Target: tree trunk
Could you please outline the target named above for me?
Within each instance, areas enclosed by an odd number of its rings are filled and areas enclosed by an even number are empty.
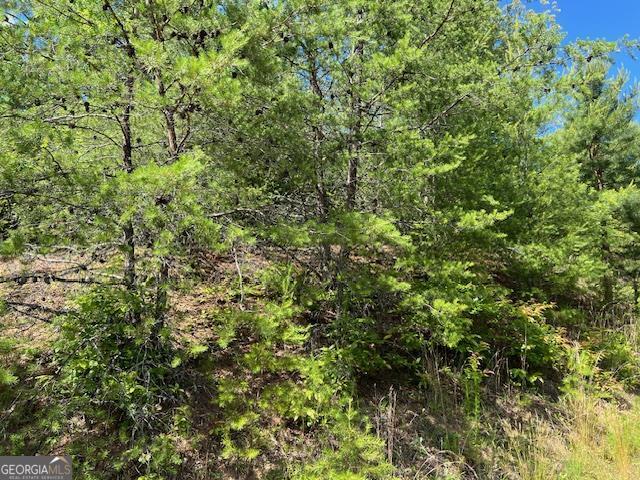
[[[156,331],[159,332],[163,327],[168,306],[167,293],[169,278],[169,257],[160,257],[160,264],[156,285],[155,311],[156,325]],[[167,151],[169,158],[169,163],[175,161],[179,154],[174,113],[174,107],[163,107],[163,114],[165,121],[165,128],[167,140]],[[166,89],[162,77],[161,72],[156,71],[155,76],[158,94],[163,98],[166,96]]]
[[[353,54],[356,58],[356,69],[350,77],[351,89],[351,113],[354,117],[354,123],[351,129],[348,141],[348,158],[347,174],[345,186],[345,211],[350,212],[355,211],[358,189],[358,171],[362,146],[362,120],[363,112],[361,100],[359,94],[356,90],[360,85],[362,78],[360,67],[357,63],[363,53],[364,45],[361,40],[355,47]],[[338,278],[347,270],[350,253],[350,245],[343,244],[340,251],[334,281],[337,285],[336,297],[338,318],[342,316],[346,306],[344,280]]]
[[[324,163],[321,152],[321,145],[324,140],[324,135],[321,128],[317,123],[312,126],[313,134],[313,154],[316,178],[317,212],[320,222],[324,223],[328,220],[329,212],[329,203],[325,187],[324,172]],[[318,77],[318,71],[316,66],[315,59],[312,54],[308,53],[307,55],[310,78],[310,85],[319,102],[324,102],[324,95]],[[321,243],[321,268],[322,276],[326,278],[330,272],[331,254],[330,244],[323,240]],[[324,107],[321,104],[321,110],[324,111]]]
[[[349,152],[349,158],[347,172],[345,206],[347,211],[354,211],[358,189],[358,171],[362,146],[362,109],[361,100],[358,93],[354,92],[361,80],[361,74],[358,69],[352,77],[352,82],[351,105],[352,113],[355,117],[355,123],[350,135],[348,148]],[[354,55],[359,58],[362,55],[364,46],[360,41],[355,48]]]
[[[605,316],[604,320],[606,321],[606,311],[614,302],[614,282],[612,277],[608,271],[603,275],[602,282],[602,312]],[[609,268],[612,264],[611,251],[608,239],[608,235],[607,231],[608,223],[605,217],[601,223],[601,246],[602,258]],[[604,188],[603,173],[601,169],[597,169],[596,171],[597,189],[600,193]]]
[[[127,220],[123,226],[124,242],[124,283],[128,293],[133,296],[137,293],[136,255],[135,232],[132,220]],[[134,78],[131,73],[126,80],[127,96],[127,100],[122,117],[121,123],[123,135],[123,169],[130,175],[133,171],[131,121],[130,117],[134,95]],[[127,318],[131,321],[135,323],[139,321],[139,314],[132,310],[127,311]]]

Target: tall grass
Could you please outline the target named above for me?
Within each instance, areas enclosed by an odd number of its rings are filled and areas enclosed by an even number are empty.
[[[527,446],[520,447],[516,453],[518,476],[524,480],[542,480],[551,479],[574,480],[633,480],[640,479],[640,398],[630,398],[628,408],[621,409],[619,405],[597,399],[582,392],[573,394],[565,400],[566,417],[561,428],[553,428],[542,422],[534,429]]]

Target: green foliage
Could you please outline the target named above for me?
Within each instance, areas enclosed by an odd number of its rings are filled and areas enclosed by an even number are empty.
[[[596,355],[598,369],[611,375],[615,380],[620,382],[630,389],[636,389],[640,380],[640,358],[637,351],[637,345],[634,345],[627,335],[622,332],[618,332],[605,330],[595,330],[591,335],[586,347]]]
[[[293,306],[296,299],[296,281],[291,267],[272,267],[261,274],[265,291],[272,300],[263,305],[260,314],[231,310],[215,312],[220,347],[227,349],[242,345],[242,353],[238,352],[236,359],[238,369],[233,375],[218,379],[216,404],[222,409],[227,422],[215,430],[223,445],[222,458],[243,462],[252,461],[262,454],[263,450],[273,448],[272,439],[273,429],[282,422],[291,422],[308,427],[330,425],[344,406],[343,380],[335,371],[335,353],[329,349],[308,356],[301,347],[308,339],[308,328],[295,324],[301,309]],[[272,382],[262,385],[258,380],[261,376],[270,376]],[[246,344],[247,336],[252,340]],[[237,332],[243,332],[242,338]]]
[[[0,364],[0,389],[5,389],[17,383],[18,379],[12,372],[8,365],[4,365]],[[0,337],[0,354],[4,357],[8,357],[10,353],[13,349],[15,345],[15,342],[9,339]]]
[[[2,321],[22,340],[13,343],[0,339],[0,403],[3,407],[0,446],[13,453],[69,450],[85,478],[104,478],[106,461],[116,457],[112,478],[211,478],[210,464],[244,474],[261,465],[275,465],[272,471],[296,479],[390,479],[393,475],[393,439],[375,436],[354,405],[371,401],[371,385],[404,383],[410,388],[444,372],[477,440],[489,377],[527,390],[610,393],[617,382],[637,388],[640,377],[637,336],[640,307],[640,224],[638,88],[628,88],[626,73],[611,74],[615,49],[638,47],[635,42],[580,41],[566,45],[553,10],[537,12],[527,2],[484,0],[312,0],[192,2],[178,1],[13,0],[4,3],[0,32],[0,234]],[[24,345],[26,319],[46,328],[48,345],[29,351]],[[445,437],[460,446],[463,438],[455,432]]]
[[[139,324],[132,323],[128,315],[131,310],[143,315],[150,308],[140,299],[118,291],[101,289],[90,293],[78,299],[79,312],[60,320],[61,335],[54,348],[57,360],[61,367],[60,388],[81,405],[97,404],[104,408],[116,410],[124,421],[144,424],[147,417],[151,415],[162,391],[155,391],[148,381],[150,375],[154,375],[156,385],[170,384],[169,376],[171,372],[166,362],[170,358],[165,339],[161,345],[148,345],[150,332],[154,327],[153,323],[143,317]]]
[[[156,341],[151,333],[157,326],[152,307],[145,299],[121,290],[98,288],[77,299],[78,312],[60,318],[57,322],[61,332],[53,347],[54,361],[59,373],[55,381],[49,384],[49,394],[64,407],[60,420],[60,434],[73,427],[72,419],[80,415],[102,424],[114,437],[99,450],[79,439],[69,444],[69,452],[88,459],[80,468],[90,477],[90,472],[97,468],[102,454],[124,449],[114,467],[118,472],[135,470],[145,473],[139,477],[149,479],[162,478],[183,462],[175,448],[180,439],[179,431],[164,426],[175,422],[174,409],[184,397],[182,362],[194,358],[207,349],[197,345],[184,352],[175,351],[171,346],[168,331],[164,328]]]
[[[383,441],[366,432],[367,429],[357,425],[357,417],[350,407],[347,411],[339,416],[331,430],[330,435],[333,442],[339,446],[332,448],[327,448],[315,459],[301,467],[295,468],[291,476],[292,480],[319,480],[327,478],[345,480],[392,480],[393,468],[385,459],[383,453]]]

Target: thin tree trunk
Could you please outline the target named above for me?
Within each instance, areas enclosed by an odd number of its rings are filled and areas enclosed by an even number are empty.
[[[137,291],[136,256],[135,231],[132,220],[127,220],[123,226],[124,242],[124,277],[125,287],[130,295],[135,295]],[[123,169],[130,175],[133,171],[131,120],[131,113],[134,94],[134,78],[132,74],[128,74],[126,81],[127,95],[127,100],[122,117],[121,124],[123,135]],[[139,321],[139,314],[131,309],[127,314],[128,319],[134,322]]]
[[[354,75],[352,83],[351,106],[352,112],[355,116],[355,124],[351,132],[348,148],[349,150],[349,157],[347,173],[345,206],[347,211],[353,211],[355,207],[358,190],[358,172],[362,143],[361,134],[362,136],[362,109],[361,100],[358,94],[354,91],[361,79],[361,75],[359,71]],[[359,42],[355,49],[354,55],[358,57],[362,55],[364,46],[362,42]]]
[[[169,277],[169,257],[162,256],[159,260],[160,264],[156,278],[156,289],[154,309],[154,314],[156,321],[153,334],[156,341],[160,331],[164,325],[166,313],[168,306],[168,298],[167,293]],[[175,161],[179,153],[179,146],[177,138],[175,120],[175,108],[166,106],[162,108],[165,123],[165,131],[167,142],[168,163]],[[153,37],[158,43],[159,49],[164,41],[163,27],[156,16],[154,12],[151,12],[151,20],[154,25]],[[162,72],[156,69],[153,72],[155,83],[158,95],[163,99],[166,97],[167,90],[162,77]]]
[[[345,206],[347,211],[353,211],[355,207],[358,188],[358,170],[360,158],[359,157],[361,145],[360,144],[360,140],[357,138],[352,141],[349,150],[349,158],[346,185],[346,193]],[[360,135],[359,131],[361,126],[358,119],[358,123],[356,126],[357,135]]]
[[[157,279],[155,305],[156,328],[158,332],[164,325],[165,318],[168,305],[168,298],[167,293],[169,278],[169,269],[170,263],[168,257],[161,257],[159,270]],[[164,107],[163,111],[167,141],[167,151],[169,158],[169,162],[175,161],[179,153],[174,114],[174,108],[170,107]],[[161,72],[156,71],[156,84],[158,93],[163,99],[166,95],[166,89],[162,77]]]
[[[318,217],[323,224],[328,220],[329,212],[329,203],[325,185],[324,174],[324,163],[321,152],[321,145],[324,140],[324,135],[320,126],[314,123],[313,128],[313,152],[316,180],[317,209]],[[324,102],[324,95],[318,77],[318,71],[315,63],[315,59],[312,54],[308,54],[307,56],[312,90],[320,102]],[[321,244],[321,267],[322,275],[326,277],[329,272],[331,259],[331,249],[329,243],[323,241]],[[320,109],[324,110],[323,105]]]
[[[599,146],[599,140],[596,136],[588,146],[588,153],[590,164],[594,166],[593,172],[596,190],[600,193],[605,189],[604,170],[601,165],[598,165]],[[614,286],[612,277],[607,270],[603,276],[601,281],[602,285],[602,307],[601,311],[604,316],[603,320],[606,321],[606,309],[613,304],[614,298]],[[611,264],[611,255],[610,246],[608,241],[607,228],[607,222],[604,218],[601,223],[601,246],[602,258],[609,267]]]
[[[637,312],[639,311],[639,297],[640,295],[638,277],[637,273],[635,273],[633,278],[633,283],[634,301],[633,303],[634,307],[634,311]]]
[[[603,307],[602,311],[606,316],[606,309],[614,303],[614,287],[613,280],[608,271],[603,275],[602,282],[602,297]],[[608,267],[611,265],[611,253],[607,231],[607,220],[603,219],[601,223],[601,249],[603,258]],[[603,191],[605,187],[604,180],[604,173],[601,168],[597,168],[594,172],[596,183],[596,188],[599,193]],[[590,157],[592,154],[592,149],[590,149]],[[606,321],[606,317],[602,320]]]
[[[358,171],[362,146],[362,117],[363,113],[362,104],[359,94],[356,90],[359,86],[362,80],[360,66],[356,63],[356,71],[352,74],[350,79],[351,87],[351,112],[355,117],[354,124],[349,135],[348,146],[348,158],[347,174],[345,186],[345,211],[350,212],[355,211],[358,189]],[[346,244],[342,244],[335,274],[335,281],[337,285],[336,297],[338,318],[342,316],[346,305],[345,298],[344,281],[339,278],[347,269],[350,252],[350,247]],[[353,54],[358,62],[363,53],[364,48],[364,44],[360,41],[355,47]]]

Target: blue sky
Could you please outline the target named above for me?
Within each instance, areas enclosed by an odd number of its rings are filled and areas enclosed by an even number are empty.
[[[560,12],[556,13],[556,20],[567,34],[567,42],[580,38],[615,40],[620,38],[627,34],[632,38],[640,38],[640,0],[556,0],[556,4]],[[625,54],[621,54],[616,56],[617,66],[624,66],[630,73],[631,81],[640,81],[640,60],[634,61]]]

